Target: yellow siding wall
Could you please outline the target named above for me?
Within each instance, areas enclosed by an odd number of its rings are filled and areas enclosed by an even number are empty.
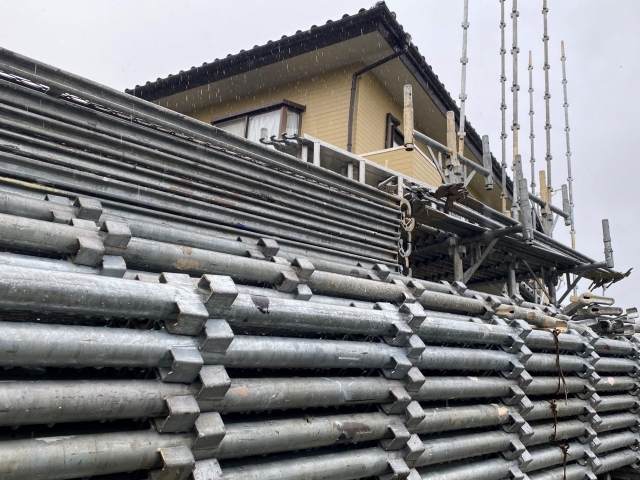
[[[429,161],[417,150],[407,151],[402,148],[397,148],[362,155],[367,159],[386,167],[426,183],[432,186],[438,186],[442,184],[441,176],[433,164]]]
[[[389,112],[402,122],[403,113],[402,106],[394,101],[390,93],[378,80],[372,72],[367,72],[358,79],[356,106],[354,124],[354,153],[359,154],[381,150],[385,148],[386,132],[386,117]]]
[[[355,64],[301,80],[273,87],[228,101],[210,105],[189,115],[204,122],[208,123],[214,118],[227,116],[239,111],[248,110],[283,99],[289,100],[306,106],[306,110],[302,115],[302,125],[301,134],[308,134],[346,150],[349,102],[352,75],[357,69],[362,68],[362,64]]]
[[[424,182],[436,187],[444,183],[442,177],[437,169],[432,162],[427,159],[425,155],[416,149],[412,152],[414,159],[414,165],[413,174],[414,178],[424,181]]]
[[[249,110],[283,99],[288,100],[307,106],[302,116],[301,134],[308,134],[343,149],[347,147],[348,116],[352,73],[363,67],[364,63],[357,63],[292,82],[258,91],[223,102],[213,103],[188,115],[207,123],[213,119],[227,116],[240,111]],[[394,101],[390,93],[371,71],[359,77],[354,119],[354,153],[361,155],[384,150],[386,133],[386,116],[389,112],[402,122],[403,118],[401,104]],[[366,157],[382,165],[435,186],[442,184],[438,170],[418,152],[407,152],[401,150],[370,155]],[[446,142],[446,117],[434,107],[432,115],[428,117],[428,124],[422,125],[416,122],[416,128],[442,143]],[[468,187],[474,197],[500,211],[500,188],[497,184],[492,192],[485,191],[483,178],[477,174]],[[464,155],[471,159],[475,158],[466,147]],[[398,128],[403,131],[402,123]]]

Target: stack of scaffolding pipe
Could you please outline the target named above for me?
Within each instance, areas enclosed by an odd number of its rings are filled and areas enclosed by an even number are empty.
[[[465,377],[454,376],[442,377],[427,377],[425,383],[413,396],[420,401],[431,401],[457,399],[493,398],[509,395],[512,387],[518,386],[518,381],[497,377],[481,377],[469,376]],[[558,379],[553,377],[544,377],[536,376],[527,386],[523,387],[523,391],[530,396],[554,395],[558,393]],[[597,392],[622,392],[634,390],[635,382],[633,378],[626,376],[604,377],[594,387]],[[583,378],[567,376],[565,380],[568,393],[581,394],[586,392],[590,382]]]
[[[99,191],[104,198],[113,200],[135,198],[137,204],[205,218],[218,224],[247,230],[345,251],[362,250],[362,236],[370,236],[368,256],[393,261],[393,251],[398,239],[398,213],[391,197],[371,189],[367,199],[379,203],[377,208],[360,197],[337,192],[333,196],[343,196],[343,207],[333,204],[334,214],[328,211],[321,222],[326,195],[321,185],[308,183],[305,191],[287,175],[242,159],[225,159],[216,149],[194,155],[194,148],[188,142],[106,115],[2,81],[3,88],[0,92],[0,110],[3,114],[0,123],[0,137],[4,142],[0,155],[3,159],[2,171],[4,175],[28,181],[47,177],[49,184],[81,193]],[[220,182],[219,175],[211,176],[201,172],[193,172],[194,162],[237,172],[235,177],[240,181],[260,169],[262,176],[261,184],[288,188],[272,199],[267,191],[256,196],[254,185],[247,195],[238,196],[233,185],[226,181],[218,196],[203,192],[208,178]],[[305,208],[305,201],[286,207],[279,204],[293,201],[292,192],[297,192],[315,205]],[[355,219],[346,230],[339,220],[343,215],[346,206]],[[168,165],[179,165],[181,158],[191,159],[188,172]],[[146,149],[149,160],[133,156],[136,150]],[[164,153],[170,163],[158,164]],[[109,142],[112,150],[104,149]],[[123,150],[125,145],[130,145],[131,149]],[[291,216],[291,206],[296,214]]]
[[[298,173],[305,173],[313,178],[328,176],[327,172],[313,165],[301,165],[293,158],[272,150],[266,150],[260,145],[239,138],[183,115],[176,113],[75,75],[4,49],[0,53],[0,67],[6,72],[22,78],[28,82],[38,85],[46,83],[46,88],[36,88],[55,97],[65,93],[97,103],[103,106],[102,110],[117,112],[119,116],[164,132],[174,137],[187,139],[198,145],[210,145],[222,147],[236,155],[241,154],[249,155],[269,165],[279,162],[292,171]],[[329,174],[330,179],[327,183],[350,193],[359,198],[380,194],[363,185],[348,180],[336,174]]]
[[[0,341],[3,354],[0,360],[0,366],[83,367],[109,367],[120,368],[127,367],[154,368],[171,366],[171,350],[178,348],[192,348],[200,350],[204,364],[222,364],[228,367],[301,368],[327,368],[392,369],[394,376],[402,376],[411,366],[402,349],[381,343],[370,343],[244,335],[234,338],[226,353],[210,351],[208,346],[200,347],[201,341],[197,338],[172,335],[163,330],[137,330],[28,323],[0,322],[2,334]]]
[[[180,216],[101,199],[103,210],[102,221],[110,220],[125,223],[129,226],[133,236],[168,243],[172,243],[242,256],[250,254],[257,256],[263,253],[264,247],[258,244],[264,237],[245,230],[241,234],[242,241],[238,241],[238,232],[220,227],[212,228],[205,223]],[[0,184],[5,191],[0,198],[0,212],[41,220],[52,221],[55,215],[60,218],[68,219],[76,216],[80,208],[72,206],[72,201],[77,195],[70,192],[38,185],[25,185],[0,176]],[[278,255],[291,261],[300,256],[308,258],[318,265],[318,269],[353,275],[365,276],[376,273],[369,268],[361,267],[354,268],[354,264],[361,263],[372,266],[376,264],[369,259],[345,252],[337,252],[326,249],[317,249],[310,245],[298,242],[278,239]],[[55,195],[55,201],[47,201],[46,197]],[[57,203],[66,199],[65,203]]]
[[[565,456],[562,449],[556,446],[547,446],[531,450],[532,461],[525,466],[519,465],[517,461],[502,459],[487,460],[474,463],[467,463],[457,466],[436,469],[420,468],[418,470],[424,480],[497,480],[511,476],[514,466],[528,474],[530,478],[543,479],[562,479],[564,471],[562,467],[540,472],[537,470],[563,465]],[[567,478],[585,478],[587,472],[593,472],[592,465],[577,465],[575,461],[581,459],[590,448],[578,442],[569,442],[567,450]],[[622,465],[627,465],[634,462],[638,454],[629,448],[613,454],[609,454],[598,457],[599,463],[598,473],[605,473]],[[611,434],[603,438],[603,444],[598,453],[604,453],[633,445],[637,439],[633,439],[626,433],[620,434]]]
[[[638,347],[626,339],[608,339],[574,325],[559,309],[401,275],[396,260],[406,203],[401,199],[247,141],[0,49],[0,248],[0,365],[5,373],[0,385],[0,478],[73,479],[112,474],[122,478],[161,478],[205,480],[222,479],[331,479],[524,478],[556,473],[566,460],[570,475],[598,474],[636,463],[638,413]]]
[[[88,366],[101,367],[132,366],[144,368],[166,366],[169,361],[169,349],[179,347],[198,347],[198,341],[188,337],[177,339],[163,331],[137,331],[97,329],[91,327],[0,322],[0,330],[3,334],[1,342],[6,350],[0,362],[4,366]],[[229,367],[247,367],[258,361],[266,368],[396,368],[407,372],[411,365],[406,359],[407,350],[379,343],[367,343],[306,339],[290,339],[283,337],[248,336],[236,337],[224,354],[207,351],[206,346],[202,352],[205,364],[222,364]],[[508,371],[519,358],[506,352],[487,350],[469,350],[446,347],[428,347],[414,363],[417,368],[428,370]],[[553,372],[556,357],[551,354],[533,354],[525,365],[531,372]],[[633,372],[633,360],[609,358],[600,360],[595,369],[602,372]],[[564,372],[586,372],[588,364],[581,358],[560,355],[560,364]]]
[[[4,408],[0,413],[0,426],[37,424],[152,417],[165,415],[169,412],[163,398],[170,396],[196,394],[200,388],[197,383],[189,384],[168,383],[157,380],[95,380],[73,381],[58,380],[54,381],[20,381],[0,383],[0,400]],[[330,406],[348,406],[390,403],[394,401],[390,390],[403,388],[403,383],[379,377],[303,377],[290,378],[251,378],[231,380],[230,387],[222,400],[197,399],[201,412],[218,412],[222,413],[284,410]]]
[[[312,480],[338,480],[364,478],[380,475],[387,471],[389,462],[401,457],[400,452],[386,451],[381,448],[367,448],[357,450],[321,455],[300,456],[300,458],[279,460],[265,463],[241,465],[220,470],[219,466],[210,461],[197,461],[194,476],[198,480],[203,480],[207,478],[231,480],[297,480],[301,478]]]
[[[195,383],[190,385],[165,383],[156,380],[72,381],[55,381],[7,382],[0,384],[0,398],[5,409],[0,413],[0,426],[53,423],[161,416],[168,412],[163,399],[169,396],[196,394],[200,387]],[[201,412],[216,411],[222,413],[258,411],[348,405],[392,403],[393,398],[389,390],[402,388],[403,383],[382,378],[352,377],[319,378],[243,379],[233,380],[223,400],[197,399]],[[424,417],[419,424],[410,428],[413,433],[424,434],[501,425],[511,422],[511,415],[518,412],[517,407],[494,404],[480,404],[471,406],[424,408]],[[594,409],[599,413],[633,409],[637,406],[636,396],[628,395],[604,396]],[[557,403],[557,418],[581,415],[590,404],[587,400],[574,398]],[[522,416],[528,421],[553,419],[554,415],[548,401],[533,401],[531,410]],[[627,415],[621,421],[632,418]]]

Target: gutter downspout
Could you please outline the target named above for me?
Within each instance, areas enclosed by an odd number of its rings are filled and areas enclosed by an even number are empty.
[[[373,69],[398,57],[408,52],[408,46],[405,45],[401,50],[390,55],[374,63],[355,72],[352,77],[352,82],[349,108],[348,131],[347,151],[352,152],[354,110],[355,110],[355,103],[357,84],[357,80],[359,76]]]

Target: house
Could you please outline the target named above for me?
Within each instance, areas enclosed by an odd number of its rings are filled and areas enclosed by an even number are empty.
[[[412,84],[416,129],[446,145],[446,111],[454,111],[458,123],[459,111],[452,97],[384,2],[378,2],[375,6],[327,23],[236,54],[133,88],[128,93],[255,141],[284,133],[312,137],[344,151],[352,153],[407,176],[436,187],[444,182],[439,162],[424,144],[417,143],[415,150],[409,151],[403,147],[403,87]],[[472,197],[497,210],[501,210],[501,168],[493,159],[494,190],[486,190],[482,176],[476,175],[467,185]],[[482,144],[480,136],[467,121],[464,156],[482,166]],[[506,197],[511,198],[512,183],[508,179]]]
[[[458,281],[499,293],[510,282],[509,292],[518,292],[517,278],[530,282],[519,287],[532,291],[539,286],[531,280],[534,271],[550,285],[548,294],[554,297],[559,276],[579,271],[598,285],[620,280],[624,276],[550,239],[555,215],[569,216],[567,212],[533,197],[541,206],[535,213],[533,224],[525,234],[527,245],[522,246],[522,237],[512,238],[510,232],[524,226],[509,216],[513,195],[513,181],[505,174],[503,190],[502,167],[488,151],[483,152],[483,140],[467,120],[463,156],[466,161],[464,207],[474,212],[455,212],[467,220],[462,223],[446,215],[448,208],[434,203],[438,187],[460,181],[447,176],[453,163],[414,136],[414,149],[404,143],[405,87],[411,86],[414,129],[444,147],[457,144],[449,134],[459,130],[460,109],[385,2],[377,2],[373,7],[262,45],[134,88],[127,93],[256,142],[290,153],[303,161],[318,165],[363,183],[404,196],[402,185],[415,185],[426,190],[411,199],[417,227],[413,234],[404,231],[398,251],[404,265],[420,277],[438,281]],[[491,242],[484,229],[501,227],[499,234],[506,236],[499,243]],[[451,202],[461,200],[458,191],[442,189]],[[469,169],[475,165],[483,166],[485,174],[475,175]],[[453,246],[457,239],[471,244]]]

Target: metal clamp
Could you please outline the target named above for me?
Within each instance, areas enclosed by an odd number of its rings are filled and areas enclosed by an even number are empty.
[[[412,401],[411,397],[404,388],[390,388],[390,394],[392,398],[392,403],[384,403],[380,405],[381,409],[388,414],[398,414],[403,413]]]
[[[524,341],[529,335],[533,330],[530,324],[524,320],[518,319],[513,319],[508,325],[515,330],[517,335]]]
[[[403,346],[407,345],[410,341],[411,337],[415,336],[412,329],[403,321],[397,320],[392,322],[393,335],[382,337],[387,344],[395,346]],[[424,350],[424,342],[423,344],[422,350]]]
[[[519,294],[518,293],[514,293],[509,297],[516,305],[521,306],[524,302],[525,301],[523,297]]]
[[[533,380],[533,378],[525,369],[520,375],[517,380],[518,384],[521,388],[525,388],[530,385]]]
[[[409,290],[414,296],[414,297],[419,298],[426,290],[423,284],[419,281],[412,279],[408,281],[406,285]]]
[[[595,439],[597,439],[597,432],[590,426],[585,426],[585,431],[583,436],[578,437],[578,440],[582,443],[586,444],[590,444],[594,442]]]
[[[392,425],[388,427],[392,437],[393,438],[380,440],[380,445],[383,449],[388,451],[399,450],[405,446],[409,440],[411,435],[407,429],[404,425]]]
[[[301,282],[297,276],[294,272],[286,271],[282,271],[274,285],[276,289],[283,292],[288,293],[294,292],[296,288]]]
[[[104,241],[105,246],[125,249],[132,237],[132,234],[128,224],[110,221],[111,220],[107,220],[102,223],[101,231],[108,233]]]
[[[405,288],[395,300],[395,303],[398,305],[409,304],[417,302],[416,297],[412,294],[410,290]],[[401,281],[397,279],[392,279],[390,283],[400,286],[405,287],[407,286]]]
[[[412,367],[408,372],[405,378],[405,383],[404,388],[409,392],[413,393],[418,392],[425,383],[426,379],[420,370],[416,367]]]
[[[577,416],[580,421],[587,422],[591,422],[594,417],[599,417],[597,414],[596,410],[592,407],[588,405],[583,407],[583,413]],[[601,418],[600,421],[601,423]]]
[[[390,356],[390,363],[393,365],[389,368],[381,369],[386,378],[399,380],[404,378],[412,367],[413,366],[407,357],[403,354],[395,353]]]
[[[406,344],[404,349],[407,356],[410,360],[418,360],[426,348],[425,344],[419,336],[414,334],[410,336]]]
[[[413,303],[403,303],[398,310],[405,318],[406,323],[412,328],[415,329],[419,328],[426,318],[427,314],[421,304],[415,302]]]
[[[195,450],[202,449],[216,449],[226,434],[226,429],[219,412],[203,413],[198,418],[195,423],[196,440],[195,441],[192,448]]]
[[[577,352],[579,356],[587,358],[594,352],[595,345],[599,339],[599,337],[596,333],[591,330],[585,329],[582,333],[575,331],[577,330],[569,329],[568,328],[567,333],[572,334],[577,334],[581,336],[583,340],[583,348],[581,352]]]
[[[160,448],[159,450],[163,463],[162,469],[152,470],[149,473],[150,480],[186,480],[195,468],[195,460],[191,451],[187,446],[177,446],[179,447]]]
[[[374,271],[375,271],[380,280],[384,280],[388,278],[391,272],[387,265],[383,264],[377,264],[372,267],[373,272]]]
[[[634,470],[640,470],[640,455],[637,455],[636,457],[636,461],[632,464],[629,466]]]
[[[97,238],[89,237],[78,237],[78,250],[75,256],[73,256],[73,262],[77,264],[95,267],[100,265],[103,256],[105,252],[104,244]]]
[[[410,465],[411,465],[422,455],[425,450],[424,444],[420,438],[417,434],[412,434],[409,440],[403,449],[403,453],[405,461]]]
[[[582,458],[578,459],[577,462],[582,465],[588,465],[593,471],[597,471],[602,465],[601,461],[593,452],[590,447],[585,446],[583,449],[583,454]]]
[[[72,219],[75,218],[73,214],[73,213],[64,212],[58,211],[52,211],[52,219],[53,223],[66,224],[70,224]]]
[[[302,258],[295,258],[292,263],[292,266],[295,270],[298,277],[302,279],[309,279],[315,271],[315,267],[309,260]]]
[[[204,303],[206,305],[211,304],[217,306],[230,307],[234,302],[238,295],[238,291],[234,281],[230,276],[213,275],[205,274],[200,279],[197,287],[206,291]]]
[[[195,288],[189,275],[185,274],[171,273],[161,273],[159,279],[160,283],[174,285],[184,287],[184,294],[177,298],[175,302],[178,312],[176,320],[170,321],[165,321],[165,326],[168,331],[173,334],[186,335],[198,335],[201,331],[209,315],[208,311],[198,295],[195,294]]]
[[[577,396],[581,399],[586,400],[590,400],[594,395],[597,396],[595,387],[589,383],[585,382],[583,385],[584,389],[584,391],[580,393],[577,393]],[[595,407],[597,405],[591,405]]]
[[[513,343],[507,346],[502,346],[503,350],[509,353],[519,353],[530,356],[531,354],[530,350],[525,345],[525,340],[531,331],[531,327],[525,322],[521,320],[513,320],[509,325],[515,332],[509,335]],[[494,317],[491,322],[493,324],[497,324],[504,321],[498,317]],[[525,359],[520,361],[526,361]]]
[[[225,367],[221,365],[204,365],[200,370],[198,379],[199,385],[199,389],[197,394],[197,398],[202,400],[217,401],[222,400],[225,396],[231,384],[231,380],[226,371]]]
[[[468,288],[467,287],[463,282],[459,281],[449,282],[443,279],[440,283],[448,287],[449,290],[451,294],[456,295],[462,295],[466,292]]]
[[[193,480],[223,480],[223,473],[217,460],[215,459],[207,459],[196,462],[194,471],[193,472]]]
[[[598,358],[585,358],[585,362],[583,364],[583,370],[575,372],[577,373],[575,374],[581,378],[589,378],[593,376],[591,375],[596,374],[594,364],[599,360],[599,356],[594,352],[592,352],[592,356],[594,355]]]
[[[508,397],[502,397],[503,403],[510,406],[515,406],[518,408],[520,415],[525,415],[533,409],[533,405],[522,389],[519,386],[513,385],[509,387],[512,396]]]
[[[409,476],[410,472],[410,468],[403,459],[392,459],[388,461],[388,466],[392,473],[385,474],[378,476],[378,480],[406,480]]]
[[[507,460],[511,460],[521,458],[523,454],[528,453],[526,448],[522,442],[518,439],[515,438],[510,441],[509,450],[501,453]]]
[[[268,259],[276,256],[280,248],[276,240],[272,239],[265,238],[261,238],[258,242],[258,246],[261,247],[263,256]]]
[[[501,372],[505,378],[511,379],[515,379],[519,377],[521,373],[525,371],[525,367],[518,359],[512,358],[509,362],[509,369]]]
[[[117,278],[123,278],[126,272],[127,268],[126,263],[122,256],[103,255],[102,260],[102,266],[101,275],[108,277]]]
[[[509,433],[517,433],[521,441],[525,441],[531,437],[534,432],[532,428],[526,420],[518,413],[514,412],[510,412],[509,417],[512,423],[508,424],[502,426],[503,430]]]
[[[193,382],[197,377],[204,363],[199,351],[195,348],[185,347],[171,347],[169,350],[172,360],[172,366],[169,368],[158,368],[158,372],[163,382],[189,383]]]
[[[224,354],[234,338],[234,334],[229,325],[225,320],[215,319],[211,319],[206,322],[204,328],[198,338],[199,350],[211,353]]]
[[[99,229],[95,222],[88,220],[79,219],[73,216],[70,220],[69,224],[72,226],[89,230],[96,232],[100,230]]]
[[[404,423],[406,427],[412,429],[417,427],[425,419],[426,415],[420,404],[416,401],[412,401],[405,410],[405,416]]]
[[[184,432],[190,430],[194,425],[200,413],[200,409],[196,400],[192,395],[186,395],[182,396],[170,396],[165,398],[165,402],[169,413],[166,417],[158,417],[154,418],[156,430],[161,433],[169,433]]]
[[[509,469],[509,473],[510,475],[509,480],[527,480],[530,478],[520,470],[520,468],[514,466]]]
[[[77,197],[74,202],[73,206],[78,208],[78,212],[76,215],[77,218],[97,222],[102,214],[102,206],[100,201],[96,199],[87,197]]]
[[[295,298],[297,300],[303,301],[307,301],[310,300],[313,295],[312,291],[311,290],[307,284],[299,284],[296,288],[294,292]]]

